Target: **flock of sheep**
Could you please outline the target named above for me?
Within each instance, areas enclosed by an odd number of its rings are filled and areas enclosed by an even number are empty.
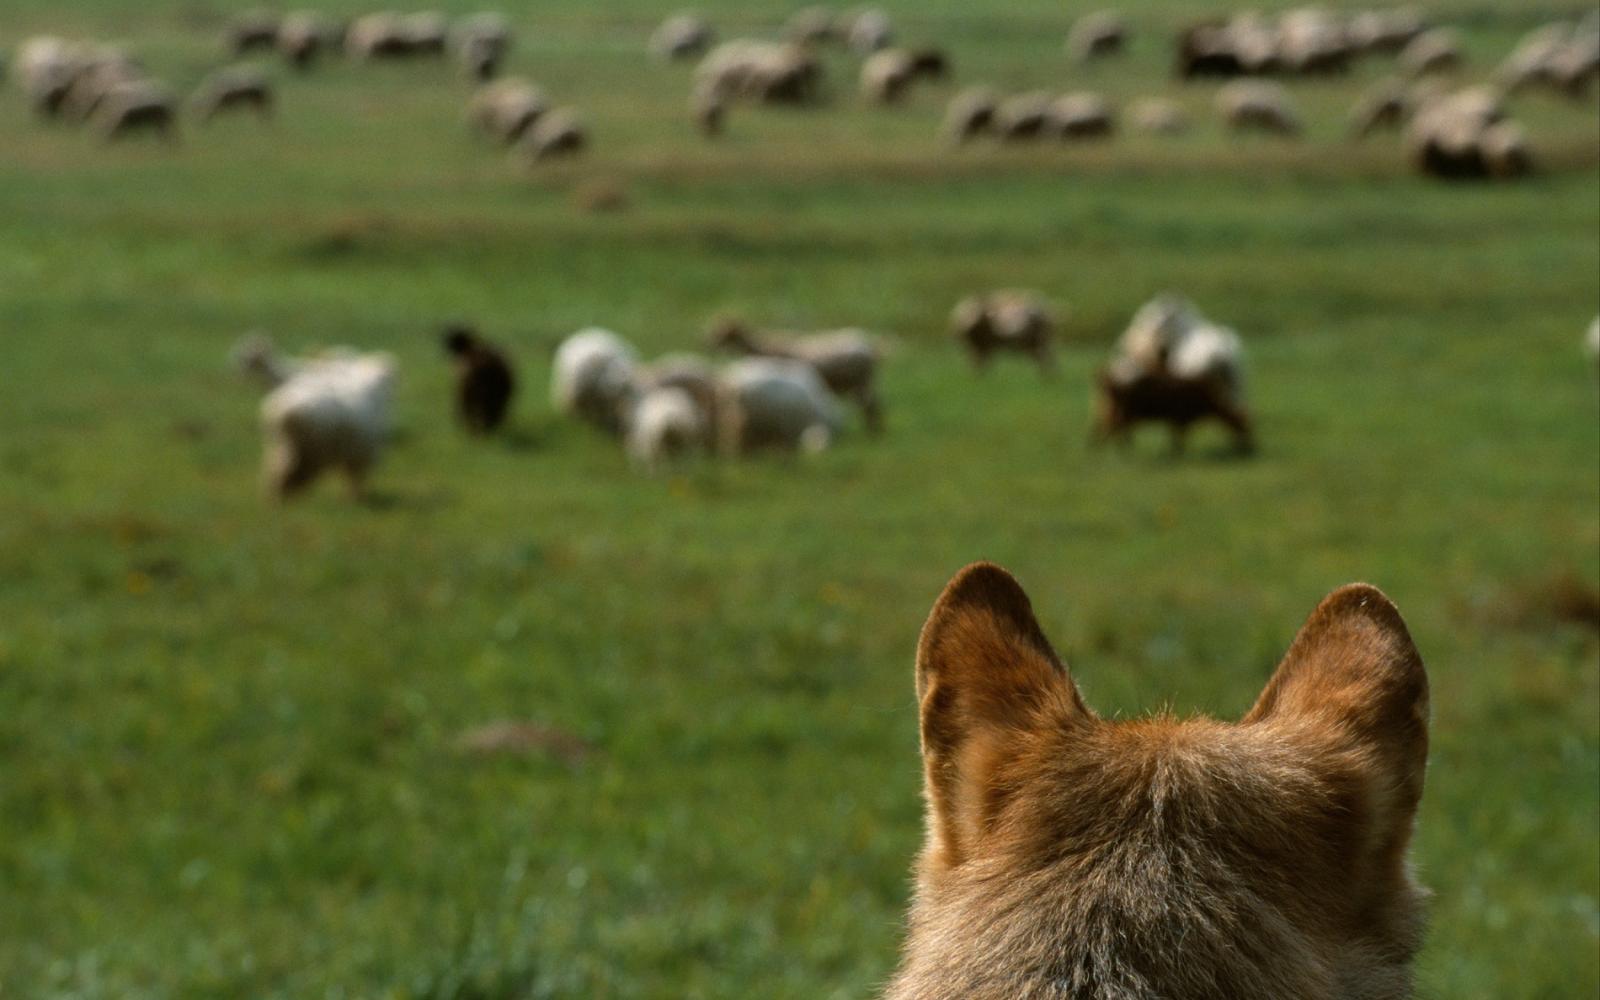
[[[1600,77],[1600,13],[1544,25],[1522,40],[1485,82],[1462,83],[1469,62],[1454,31],[1433,25],[1416,8],[1340,13],[1305,7],[1271,17],[1251,12],[1183,27],[1173,43],[1175,78],[1226,80],[1214,97],[1218,114],[1230,129],[1294,136],[1304,131],[1303,117],[1280,77],[1315,78],[1346,73],[1360,59],[1391,58],[1396,72],[1364,93],[1350,112],[1350,134],[1359,139],[1384,129],[1405,130],[1408,157],[1418,170],[1440,177],[1515,177],[1533,168],[1527,136],[1508,114],[1506,97],[1534,87],[1586,100]],[[468,102],[467,118],[476,131],[533,161],[572,155],[589,146],[588,130],[576,110],[554,104],[542,88],[524,77],[498,78],[514,39],[507,18],[491,12],[451,19],[436,11],[371,13],[342,24],[315,12],[250,12],[235,18],[225,37],[226,50],[235,60],[271,51],[302,72],[336,52],[358,62],[451,58],[478,89]],[[953,77],[954,65],[942,48],[899,46],[890,16],[874,8],[845,13],[810,6],[793,14],[777,39],[742,38],[719,42],[713,25],[691,12],[669,16],[648,39],[648,51],[663,60],[696,60],[690,99],[692,118],[708,137],[721,133],[735,104],[819,105],[828,99],[822,51],[835,46],[859,56],[859,89],[866,102],[885,106],[903,103],[918,81]],[[146,73],[138,60],[118,46],[41,37],[20,44],[13,71],[39,114],[94,124],[108,139],[145,129],[173,138],[181,104],[172,90]],[[1036,139],[1101,140],[1116,134],[1124,117],[1110,99],[1091,90],[1057,94],[1039,88],[1006,95],[986,85],[961,88],[947,103],[943,129],[958,144],[986,135],[1007,142]],[[269,116],[275,103],[271,78],[256,64],[236,62],[208,76],[191,94],[190,105],[201,122],[235,108]],[[1128,48],[1131,28],[1115,11],[1081,16],[1066,37],[1066,54],[1080,63],[1114,58]],[[1193,125],[1180,103],[1154,94],[1131,101],[1125,117],[1134,129],[1158,135],[1180,134]]]
[[[859,328],[800,334],[753,330],[736,319],[720,318],[709,327],[708,346],[738,357],[722,365],[694,353],[676,353],[643,363],[632,345],[612,331],[592,326],[566,337],[554,350],[550,392],[553,409],[620,442],[634,466],[652,472],[701,453],[734,458],[764,451],[815,452],[828,448],[845,426],[844,407],[858,408],[865,431],[876,436],[885,426],[878,374],[885,354],[876,338]],[[264,335],[251,334],[234,349],[234,362],[267,390],[259,411],[263,440],[262,479],[269,497],[289,499],[327,472],[342,472],[358,496],[389,437],[397,364],[391,355],[338,348],[298,358],[283,358]],[[1232,431],[1239,451],[1251,450],[1254,435],[1244,396],[1243,351],[1237,334],[1204,318],[1190,302],[1168,293],[1141,307],[1096,380],[1093,441],[1128,441],[1135,426],[1152,421],[1170,426],[1174,451],[1181,450],[1187,429],[1197,421],[1214,418]],[[1003,290],[962,300],[951,313],[951,333],[981,370],[997,352],[1027,356],[1047,375],[1054,371],[1055,319],[1040,295],[1023,291]],[[492,434],[506,423],[518,382],[507,353],[458,324],[444,330],[443,345],[455,364],[455,415],[473,434]]]

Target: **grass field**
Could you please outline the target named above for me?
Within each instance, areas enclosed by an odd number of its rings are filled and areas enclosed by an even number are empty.
[[[1600,303],[1600,126],[1595,107],[1531,94],[1514,105],[1548,171],[1513,186],[1440,186],[1409,175],[1393,139],[1346,145],[1342,114],[1378,65],[1343,81],[1293,85],[1312,127],[1301,143],[1229,140],[1206,115],[1212,89],[1166,81],[1166,40],[1185,4],[1124,2],[1143,32],[1127,62],[1084,71],[1059,55],[1072,12],[1057,4],[892,3],[908,40],[947,42],[960,80],[1132,94],[1172,90],[1204,123],[1183,140],[1125,137],[1097,149],[946,150],[934,135],[946,87],[891,113],[858,107],[847,58],[831,57],[837,105],[820,113],[736,112],[724,142],[703,144],[684,120],[688,70],[645,59],[642,42],[663,8],[627,3],[508,5],[523,36],[514,65],[587,114],[595,146],[582,162],[531,171],[468,138],[459,118],[466,88],[444,67],[329,67],[282,83],[278,123],[221,122],[172,150],[141,142],[110,148],[31,118],[15,86],[0,87],[0,958],[0,997],[866,997],[892,970],[921,820],[911,661],[917,631],[941,584],[966,561],[995,558],[1019,574],[1092,703],[1104,713],[1244,711],[1316,600],[1354,578],[1382,585],[1405,613],[1432,675],[1435,740],[1415,854],[1437,900],[1419,978],[1427,998],[1582,998],[1600,988],[1600,633],[1574,612],[1600,583],[1600,403],[1579,336]],[[852,434],[826,455],[636,475],[611,441],[555,418],[545,401],[546,347],[582,324],[611,326],[650,353],[696,345],[706,318],[728,308],[772,324],[866,326],[892,336],[884,438]],[[380,502],[354,506],[331,484],[285,510],[259,498],[256,392],[226,367],[232,341],[259,326],[294,350],[336,343],[392,350],[402,363],[399,440],[374,479]],[[1135,308],[1162,288],[1180,289],[1246,338],[1262,451],[1233,461],[1214,431],[1174,462],[1155,433],[1128,455],[1087,450],[1089,376]],[[0,48],[36,31],[123,39],[178,86],[213,67],[225,3],[9,0],[0,11]],[[1062,375],[1048,382],[1020,362],[974,377],[943,334],[958,296],[999,284],[1040,288],[1068,310]],[[525,391],[506,439],[469,442],[450,424],[437,324],[471,316],[522,360]],[[1504,2],[1440,5],[1485,70],[1528,28],[1567,8]],[[459,734],[498,719],[528,720],[570,737],[559,752],[478,756],[457,749]],[[701,2],[728,35],[773,26],[788,8]],[[617,212],[583,207],[600,189],[626,196]]]

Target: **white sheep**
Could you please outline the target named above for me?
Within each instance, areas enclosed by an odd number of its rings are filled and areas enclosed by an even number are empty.
[[[1593,361],[1600,362],[1600,316],[1597,316],[1588,329],[1585,338],[1585,348]]]
[[[471,80],[486,81],[494,78],[511,47],[511,28],[504,16],[496,13],[479,13],[460,19],[450,30],[450,46],[462,69]]]
[[[677,386],[663,385],[647,389],[630,402],[626,409],[625,426],[625,448],[630,459],[638,468],[653,472],[670,460],[686,456],[705,447],[711,430],[706,414],[690,392]]]
[[[976,86],[964,89],[952,97],[946,109],[943,131],[949,138],[958,143],[963,143],[991,129],[994,122],[999,99],[997,94],[992,88],[985,86]]]
[[[555,108],[541,114],[523,134],[518,142],[518,149],[531,160],[538,161],[556,158],[574,156],[580,153],[588,143],[588,135],[584,124],[575,111],[569,108]]]
[[[1214,377],[1227,387],[1236,400],[1242,395],[1244,375],[1242,342],[1234,331],[1207,320],[1189,300],[1167,292],[1148,302],[1137,311],[1119,343],[1116,363],[1147,373],[1166,373],[1182,378],[1194,379]]]
[[[1131,104],[1129,115],[1134,127],[1140,131],[1158,135],[1181,135],[1190,129],[1189,117],[1182,107],[1175,102],[1164,98],[1143,98]]]
[[[1090,92],[1078,92],[1065,95],[1052,102],[1049,109],[1049,128],[1063,139],[1070,140],[1110,137],[1115,131],[1115,118],[1111,104],[1101,95]]]
[[[857,13],[851,22],[846,35],[846,41],[849,48],[860,55],[866,55],[888,47],[893,39],[893,29],[891,19],[883,10],[870,8]]]
[[[576,417],[611,433],[619,433],[622,429],[624,405],[635,390],[636,353],[617,333],[591,326],[572,334],[559,345],[554,356],[551,391],[553,404],[559,412]]]
[[[470,100],[467,112],[467,118],[471,126],[490,139],[504,145],[512,144],[521,138],[550,108],[550,102],[542,88],[520,77],[509,77],[479,87]]]
[[[1430,74],[1448,72],[1459,68],[1463,61],[1461,46],[1454,32],[1448,29],[1438,28],[1423,32],[1412,39],[1400,53],[1398,61],[1400,69],[1409,76],[1418,77]]]
[[[380,457],[388,436],[390,401],[396,370],[395,360],[386,353],[363,354],[343,349],[308,358],[289,360],[278,358],[268,342],[260,337],[245,341],[235,353],[237,362],[272,387],[259,409],[264,448],[262,472],[263,485],[270,496],[284,501],[310,485],[324,472],[336,469],[345,473],[354,494],[361,495],[367,474]]]
[[[751,357],[732,362],[718,378],[718,438],[721,451],[732,456],[767,448],[816,452],[827,448],[841,424],[836,401],[811,366],[787,359]]]
[[[713,325],[709,338],[712,346],[746,355],[799,361],[813,369],[830,392],[859,406],[868,430],[875,433],[882,429],[882,405],[877,390],[877,377],[881,353],[871,337],[863,330],[851,328],[808,334],[780,333],[752,330],[737,320],[721,319]]]

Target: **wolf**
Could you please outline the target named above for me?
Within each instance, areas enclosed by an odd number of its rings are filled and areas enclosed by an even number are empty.
[[[1127,722],[1101,719],[1089,707],[1043,633],[1020,584],[1000,567],[980,562],[963,570],[945,588],[923,628],[915,657],[927,823],[901,964],[884,995],[887,1000],[1398,1000],[1412,996],[1411,962],[1423,939],[1426,893],[1415,880],[1407,858],[1427,760],[1429,687],[1422,660],[1396,607],[1375,587],[1357,583],[1337,589],[1315,608],[1250,711],[1237,723],[1160,716]]]

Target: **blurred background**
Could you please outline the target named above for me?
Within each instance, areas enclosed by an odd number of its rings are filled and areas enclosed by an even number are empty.
[[[1347,52],[1340,72],[1266,68],[1294,128],[1234,129],[1218,104],[1227,81],[1175,75],[1177,38],[1198,12],[1190,3],[1122,0],[1120,45],[1087,57],[1067,43],[1089,4],[883,0],[888,38],[817,37],[800,98],[706,84],[705,47],[666,59],[650,42],[672,7],[645,1],[500,4],[510,43],[489,74],[534,84],[583,141],[505,140],[467,113],[484,84],[457,42],[476,1],[441,2],[443,54],[351,55],[353,0],[326,3],[323,48],[300,69],[276,49],[283,14],[219,0],[6,0],[0,22],[0,705],[0,995],[20,997],[868,997],[893,969],[922,817],[911,655],[938,589],[965,562],[992,558],[1018,574],[1090,702],[1103,714],[1244,712],[1315,602],[1352,579],[1381,585],[1404,612],[1433,679],[1433,753],[1415,857],[1437,899],[1419,974],[1425,997],[1593,997],[1600,983],[1600,377],[1584,335],[1600,307],[1600,107],[1593,84],[1511,86],[1507,60],[1537,28],[1595,14],[1579,4],[1438,0],[1418,10],[1455,53]],[[708,325],[730,315],[766,331],[864,330],[873,347],[885,428],[874,436],[848,405],[825,451],[638,463],[612,435],[551,405],[552,350],[580,327],[612,329],[643,359],[707,348]],[[302,359],[334,347],[387,354],[389,435],[360,499],[331,479],[282,504],[262,495],[263,395],[229,356],[249,330]],[[1124,448],[1091,448],[1097,379],[1141,305],[1170,291],[1238,335],[1256,451],[1240,457],[1220,425],[1198,425],[1180,456],[1153,425]],[[1513,167],[1451,182],[1418,169],[1421,112],[1443,97],[1485,83],[1516,130]],[[1092,92],[1115,116],[1111,136],[1077,142],[1048,114],[1040,138],[953,140],[947,106],[974,84],[1011,94]],[[1055,370],[1007,355],[977,372],[950,330],[959,301],[999,289],[1030,289],[1052,319]],[[515,366],[518,391],[497,434],[465,434],[453,412],[458,373],[438,341],[446,324],[468,324]],[[92,111],[39,107],[39,35],[74,72],[109,45],[136,69]],[[717,40],[787,38],[795,6],[702,0],[696,9]],[[878,44],[939,52],[945,64],[882,104],[860,77]],[[1352,138],[1352,107],[1389,87],[1403,96],[1395,129]],[[1178,127],[1149,129],[1131,114],[1141,98],[1164,100]],[[221,84],[271,97],[217,103],[218,69]],[[1358,7],[1328,4],[1347,28]]]

